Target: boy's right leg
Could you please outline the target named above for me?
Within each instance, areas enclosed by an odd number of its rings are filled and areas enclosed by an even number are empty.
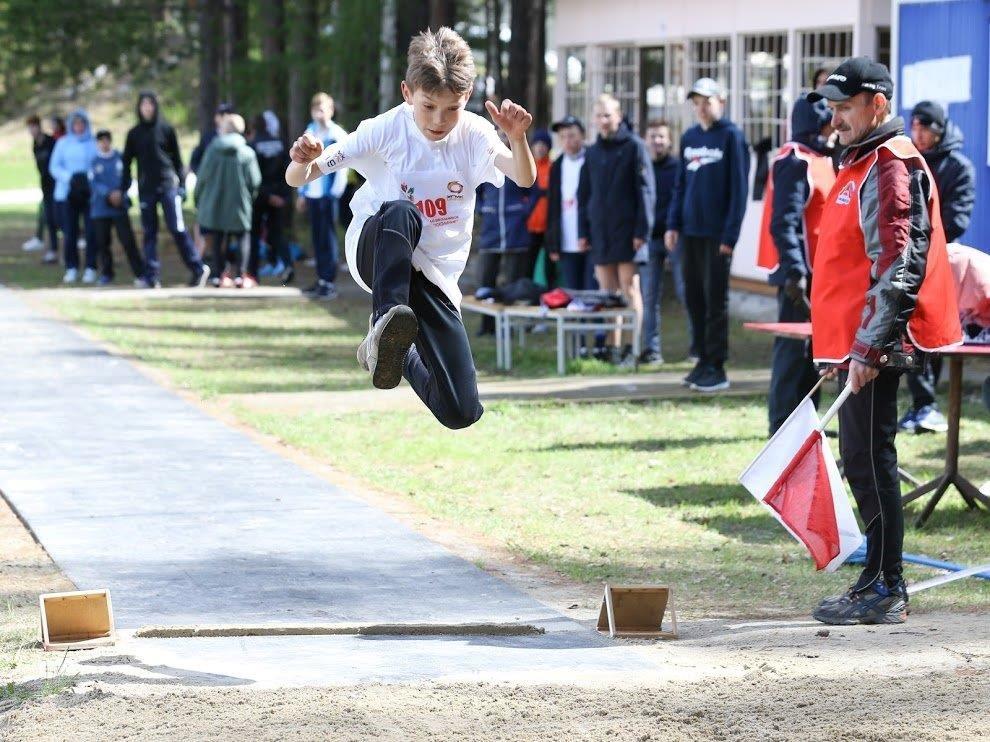
[[[705,301],[705,290],[707,262],[704,255],[705,239],[684,236],[678,249],[682,250],[681,263],[685,287],[685,300],[691,325],[691,344],[699,355],[699,365],[707,364],[705,334],[705,319],[707,311]]]
[[[148,282],[153,285],[160,280],[160,263],[157,253],[157,242],[158,224],[157,201],[149,196],[142,196],[140,202],[140,216],[143,235],[143,249],[147,271]]]
[[[127,260],[136,279],[146,278],[146,269],[145,264],[137,247],[135,236],[128,216],[125,212],[113,219],[118,238],[124,250]]]
[[[94,241],[93,249],[96,254],[100,275],[112,278],[114,274],[111,244],[111,218],[94,218],[92,222],[92,230]]]
[[[57,207],[61,213],[62,221],[63,243],[65,266],[67,270],[74,270],[78,269],[79,256],[77,243],[79,234],[78,225],[79,225],[78,212],[72,208],[68,201],[60,201]]]

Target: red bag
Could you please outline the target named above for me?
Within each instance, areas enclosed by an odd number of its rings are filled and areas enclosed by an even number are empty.
[[[572,298],[568,292],[561,288],[557,288],[541,295],[540,299],[542,304],[550,309],[558,309],[566,307],[571,302]]]

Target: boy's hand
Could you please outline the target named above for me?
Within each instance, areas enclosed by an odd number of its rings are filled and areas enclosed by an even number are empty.
[[[323,145],[321,141],[308,132],[297,139],[290,149],[290,157],[292,161],[305,165],[308,164],[318,157],[323,152]]]
[[[502,101],[501,108],[497,107],[492,101],[486,101],[485,106],[494,123],[506,134],[510,141],[525,139],[526,132],[533,122],[533,116],[521,106],[508,99]]]

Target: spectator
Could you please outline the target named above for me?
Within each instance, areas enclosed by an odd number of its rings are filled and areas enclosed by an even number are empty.
[[[337,224],[339,201],[347,185],[348,171],[345,169],[328,174],[303,186],[298,191],[303,198],[296,200],[299,211],[308,211],[311,225],[312,244],[316,263],[317,281],[305,291],[315,299],[331,300],[337,297],[335,283],[338,265]],[[328,93],[320,92],[313,96],[311,103],[311,114],[313,119],[306,131],[318,138],[326,148],[347,136],[347,132],[332,120],[335,113],[334,101]]]
[[[54,114],[50,119],[52,130],[52,139],[56,141],[67,133],[66,125],[64,119]]]
[[[975,172],[973,164],[962,152],[964,134],[955,123],[948,119],[942,106],[930,101],[921,101],[912,110],[911,139],[923,156],[934,177],[940,204],[940,213],[947,242],[958,242],[968,228],[975,203]],[[948,425],[936,402],[936,391],[941,371],[941,356],[928,355],[923,369],[909,371],[906,376],[912,399],[911,406],[898,422],[899,430],[918,433],[947,431]]]
[[[578,199],[578,226],[580,243],[589,247],[599,287],[606,291],[621,291],[636,314],[636,322],[642,322],[642,304],[635,258],[638,251],[645,247],[650,236],[654,218],[655,190],[652,166],[642,140],[632,132],[622,117],[619,101],[608,95],[601,95],[594,108],[599,135],[595,143],[587,150],[585,164],[581,171]],[[616,330],[611,355],[612,362],[630,365],[636,362],[631,346],[621,348],[621,332]]]
[[[588,247],[580,243],[578,236],[578,211],[577,196],[581,171],[584,166],[586,152],[584,144],[585,130],[581,121],[573,116],[567,116],[552,126],[560,142],[562,153],[552,165],[549,178],[546,241],[546,247],[551,262],[557,263],[560,286],[567,289],[584,290],[592,288],[593,276],[593,267],[588,259]]]
[[[249,288],[255,285],[250,276],[242,275],[245,267],[240,247],[244,235],[252,229],[252,205],[262,180],[257,158],[243,136],[245,125],[243,118],[236,113],[224,117],[220,135],[209,145],[200,165],[195,194],[199,223],[209,230],[206,235],[206,242],[213,259],[213,272],[216,277],[215,284],[224,288],[238,285]]]
[[[696,391],[715,392],[729,388],[724,366],[728,355],[728,282],[733,249],[738,239],[748,196],[749,153],[743,134],[733,123],[724,117],[725,90],[711,78],[700,78],[693,86],[689,95],[698,123],[683,134],[681,141],[681,161],[669,211],[665,243],[668,250],[677,250],[679,238],[683,248],[682,267],[693,336],[692,344],[699,354],[699,360],[683,382]]]
[[[663,364],[661,337],[661,310],[664,264],[668,254],[662,238],[666,230],[666,214],[669,207],[679,163],[677,157],[672,154],[672,138],[669,124],[663,119],[654,119],[647,124],[645,141],[651,158],[656,191],[655,210],[655,219],[648,248],[647,260],[640,267],[640,284],[642,289],[644,309],[642,329],[643,350],[639,360],[641,364]],[[677,295],[683,301],[683,280],[679,281],[675,269],[674,278]]]
[[[139,94],[137,109],[138,123],[128,131],[123,154],[123,175],[122,190],[126,192],[130,187],[132,162],[137,161],[138,187],[147,278],[151,286],[160,283],[160,264],[157,245],[159,204],[180,255],[190,274],[189,285],[203,287],[209,278],[209,269],[200,258],[185,227],[182,206],[186,190],[180,186],[179,174],[183,172],[183,165],[174,128],[160,115],[158,100],[153,93],[145,91]]]
[[[250,255],[247,274],[253,281],[258,275],[261,233],[263,229],[275,269],[275,274],[283,284],[289,283],[294,276],[292,255],[288,248],[284,227],[284,214],[291,192],[283,176],[290,161],[287,150],[280,136],[280,123],[273,111],[267,110],[255,118],[251,146],[257,157],[262,180],[253,209]]]
[[[89,206],[90,192],[88,175],[90,164],[96,154],[96,146],[91,131],[88,117],[83,109],[78,109],[68,117],[68,133],[56,141],[49,163],[49,171],[55,182],[53,197],[56,212],[62,227],[65,268],[63,283],[72,283],[78,280],[79,258],[78,254],[79,220],[83,220],[86,243],[86,269],[83,275],[83,282],[92,283],[97,280],[96,261],[97,255],[93,248],[92,229]]]
[[[122,189],[123,165],[121,153],[112,147],[112,138],[109,131],[101,130],[96,134],[97,154],[90,167],[91,201],[90,210],[93,226],[94,249],[99,259],[101,273],[99,281],[102,286],[113,282],[114,274],[111,240],[111,230],[115,229],[134,275],[136,288],[147,288],[151,285],[146,278],[146,267],[138,249],[128,214],[130,199]]]
[[[547,196],[551,163],[549,154],[552,144],[551,135],[545,128],[534,131],[531,141],[531,149],[537,166],[537,179],[532,196],[536,199],[526,225],[530,235],[530,243],[527,262],[523,275],[530,278],[534,277],[540,253],[544,246],[547,223]],[[554,285],[553,266],[548,259],[545,263],[546,281],[548,287]]]
[[[190,156],[189,169],[192,173],[197,173],[206,150],[215,138],[220,135],[223,119],[228,115],[236,113],[236,109],[229,103],[224,102],[219,104],[214,114],[213,121],[214,127],[203,130],[200,134],[200,141],[194,149]]]
[[[42,197],[36,234],[22,246],[25,251],[41,250],[45,244],[43,240],[46,227],[49,241],[49,248],[43,259],[43,263],[50,264],[58,262],[58,229],[53,197],[55,182],[49,170],[49,163],[56,140],[43,131],[39,116],[33,115],[27,119],[26,124],[32,139],[33,154],[40,178]]]
[[[526,225],[535,205],[537,186],[526,188],[520,186],[511,179],[506,179],[501,188],[487,182],[478,187],[477,209],[481,216],[480,238],[481,284],[486,287],[497,287],[501,267],[504,274],[503,285],[527,276],[527,272],[531,239]],[[494,334],[494,319],[483,315],[479,335]],[[504,144],[509,144],[503,133],[498,132]]]
[[[791,115],[792,140],[783,145],[771,165],[764,195],[764,204],[758,253],[758,266],[771,271],[768,281],[777,288],[779,322],[805,322],[810,320],[810,293],[813,259],[817,245],[822,213],[829,192],[835,180],[835,173],[826,143],[831,130],[831,114],[826,105],[825,109],[802,98],[795,103]],[[809,340],[776,337],[773,344],[770,389],[768,400],[769,430],[771,437],[817,383],[819,375],[812,358]],[[818,397],[816,392],[813,401],[817,407]]]

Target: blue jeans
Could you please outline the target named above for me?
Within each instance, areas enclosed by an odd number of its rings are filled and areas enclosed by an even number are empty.
[[[329,197],[313,198],[307,197],[306,201],[311,223],[311,237],[316,265],[317,276],[321,280],[329,282],[335,281],[338,267],[338,248],[336,230],[338,203],[336,198]]]
[[[86,239],[85,262],[86,268],[97,269],[97,253],[89,208],[85,207],[81,208],[67,200],[55,202],[55,206],[62,227],[64,258],[66,269],[79,269],[79,257],[77,245],[79,234],[79,221],[81,216],[84,226],[84,235]]]
[[[643,317],[641,330],[644,349],[661,355],[661,311],[664,265],[667,255],[662,239],[651,239],[648,251],[648,262],[639,266],[639,271],[643,303]]]
[[[181,199],[176,188],[163,188],[152,194],[142,194],[140,198],[140,209],[142,229],[144,233],[143,244],[148,280],[153,283],[160,279],[160,262],[157,251],[158,219],[158,205],[161,205],[167,228],[172,235],[180,255],[187,268],[192,272],[194,277],[198,277],[203,269],[203,263],[194,246],[191,238],[185,227]]]

